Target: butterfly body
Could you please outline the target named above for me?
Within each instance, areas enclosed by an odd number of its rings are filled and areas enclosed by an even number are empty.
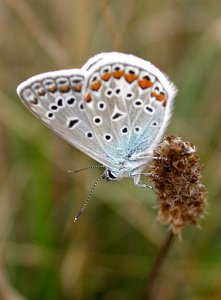
[[[81,69],[74,69],[45,73],[32,77],[20,85],[17,90],[19,96],[28,109],[57,134],[65,140],[96,160],[106,167],[103,177],[108,180],[115,180],[127,177],[132,177],[135,183],[139,185],[140,174],[150,159],[154,149],[164,134],[172,113],[173,100],[176,94],[176,88],[161,71],[147,61],[131,55],[113,52],[99,54],[90,59]]]

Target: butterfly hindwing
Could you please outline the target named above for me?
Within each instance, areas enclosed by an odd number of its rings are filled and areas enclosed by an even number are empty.
[[[51,129],[65,140],[90,156],[102,163],[107,163],[104,153],[102,149],[97,142],[92,128],[85,112],[82,93],[85,78],[85,74],[81,70],[75,69],[67,70],[44,73],[33,77],[24,82],[18,87],[17,92],[23,102],[30,111]]]

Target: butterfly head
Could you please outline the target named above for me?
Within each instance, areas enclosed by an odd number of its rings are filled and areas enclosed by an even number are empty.
[[[138,174],[143,170],[144,166],[143,162],[136,160],[132,161],[128,159],[124,160],[119,167],[118,165],[117,168],[106,168],[106,169],[103,174],[102,179],[106,180],[107,181],[112,181],[121,180],[122,178],[129,177],[134,179],[135,176],[136,178]]]
[[[108,168],[107,168],[103,174],[102,179],[105,179],[107,181],[113,181],[118,180],[119,177],[111,170]]]

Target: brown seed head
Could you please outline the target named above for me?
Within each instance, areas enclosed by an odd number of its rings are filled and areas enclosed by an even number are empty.
[[[197,224],[199,218],[202,218],[205,212],[207,191],[204,185],[200,182],[201,174],[201,169],[199,156],[197,155],[195,146],[189,142],[184,142],[178,137],[170,135],[163,140],[154,151],[154,157],[153,164],[150,171],[150,180],[154,183],[158,199],[159,206],[158,219],[161,223],[169,224],[172,231],[176,234],[181,233],[182,227],[187,224]]]

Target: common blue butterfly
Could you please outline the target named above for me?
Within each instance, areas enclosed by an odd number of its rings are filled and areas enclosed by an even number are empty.
[[[30,78],[18,86],[17,92],[22,101],[30,111],[58,135],[71,144],[102,164],[106,168],[101,177],[110,180],[116,180],[126,177],[131,177],[136,185],[144,185],[139,181],[142,171],[153,155],[153,151],[161,139],[166,129],[172,113],[173,101],[177,91],[173,83],[157,68],[149,62],[135,56],[127,54],[113,52],[99,54],[89,59],[81,69],[70,69],[44,73]]]

